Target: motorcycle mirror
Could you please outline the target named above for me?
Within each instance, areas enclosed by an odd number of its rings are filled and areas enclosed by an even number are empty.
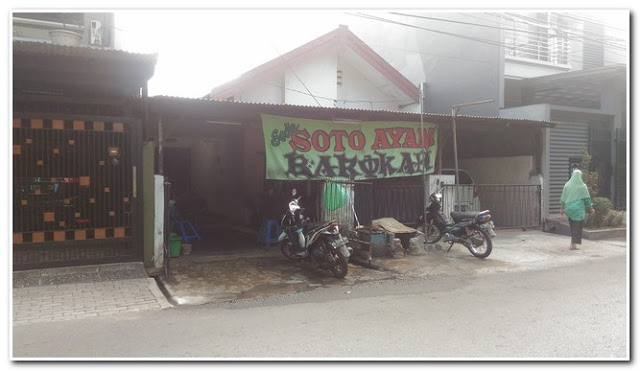
[[[297,189],[294,188],[291,193],[292,193],[292,198],[297,199],[295,200],[300,200],[301,196],[298,192]]]

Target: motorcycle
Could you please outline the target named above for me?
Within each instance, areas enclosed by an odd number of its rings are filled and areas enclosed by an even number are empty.
[[[289,204],[289,209],[283,216],[281,220],[281,233],[277,239],[283,254],[287,259],[297,260],[308,259],[318,268],[331,270],[336,278],[344,278],[348,270],[348,260],[351,253],[350,249],[347,245],[347,239],[341,235],[337,221],[330,221],[322,223],[312,223],[309,218],[304,216],[305,209],[301,208],[298,203],[300,197],[296,198],[296,189],[292,193],[294,198]],[[299,237],[296,232],[300,227],[304,236],[304,246],[300,247]]]
[[[462,212],[452,211],[450,214],[453,223],[447,223],[441,210],[442,194],[438,191],[429,196],[430,204],[426,209],[426,213],[419,217],[418,229],[425,234],[425,243],[436,243],[442,238],[444,242],[451,243],[447,251],[450,251],[454,243],[459,243],[467,247],[473,256],[484,259],[490,255],[492,251],[492,237],[497,236],[493,230],[494,227],[489,210],[485,210],[480,212]],[[424,220],[426,214],[426,225]]]

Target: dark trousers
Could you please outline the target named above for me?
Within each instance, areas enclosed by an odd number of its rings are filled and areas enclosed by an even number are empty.
[[[571,239],[572,243],[577,244],[581,244],[582,238],[582,234],[584,221],[574,221],[568,218],[571,232]]]

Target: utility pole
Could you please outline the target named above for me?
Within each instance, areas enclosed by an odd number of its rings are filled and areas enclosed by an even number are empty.
[[[459,178],[458,155],[457,142],[456,114],[461,107],[483,104],[492,102],[495,100],[491,99],[487,100],[465,103],[457,104],[451,106],[452,126],[453,136],[454,154],[455,176],[455,193],[456,197],[455,202],[459,201],[459,194],[458,190]]]

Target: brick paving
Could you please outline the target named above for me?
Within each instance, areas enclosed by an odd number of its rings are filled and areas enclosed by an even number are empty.
[[[149,277],[141,264],[137,263],[89,266],[72,268],[59,268],[13,272],[13,324],[16,325],[50,321],[59,321],[109,315],[126,312],[164,309],[172,306],[164,296],[154,279]]]

